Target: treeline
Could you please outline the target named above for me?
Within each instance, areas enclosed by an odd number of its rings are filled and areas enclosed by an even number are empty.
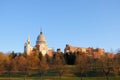
[[[36,51],[35,50],[33,55],[26,55],[25,53],[17,54],[13,52],[8,54],[0,53],[0,75],[3,76],[3,74],[7,74],[10,78],[12,73],[17,73],[19,72],[25,75],[24,76],[25,80],[27,77],[28,76],[32,74],[32,72],[36,72],[39,75],[40,79],[43,74],[44,76],[44,73],[54,72],[55,73],[61,78],[62,75],[66,73],[70,73],[80,77],[81,79],[82,80],[82,77],[89,76],[105,76],[107,80],[109,80],[109,76],[119,76],[120,74],[120,53],[114,55],[114,57],[109,57],[109,53],[105,53],[98,58],[95,58],[95,57],[91,55],[87,55],[86,53],[78,52],[73,52],[63,53],[59,50],[51,57],[46,54],[44,57],[41,53],[41,52]],[[71,65],[73,67],[71,67],[67,65]]]

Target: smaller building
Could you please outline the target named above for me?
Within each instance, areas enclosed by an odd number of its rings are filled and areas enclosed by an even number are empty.
[[[94,56],[92,57],[98,58],[105,53],[104,49],[98,48],[95,49],[90,47],[86,48],[80,47],[72,46],[68,44],[66,44],[66,46],[64,50],[64,53],[73,52],[78,52],[85,53],[89,56]]]

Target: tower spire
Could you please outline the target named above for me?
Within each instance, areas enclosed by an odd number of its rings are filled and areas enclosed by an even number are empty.
[[[42,28],[41,26],[40,33],[41,35],[42,33]]]
[[[30,37],[29,35],[27,40],[28,44],[30,44]]]

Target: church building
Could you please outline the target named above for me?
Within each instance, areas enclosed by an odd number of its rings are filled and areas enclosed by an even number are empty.
[[[36,49],[40,52],[41,52],[44,57],[45,54],[49,54],[47,55],[52,56],[54,51],[54,49],[52,48],[48,48],[47,42],[45,37],[41,29],[39,36],[38,34],[38,36],[36,41],[36,45],[33,47],[31,46],[30,41],[30,37],[28,37],[27,41],[24,46],[24,53],[28,54],[26,55],[31,55],[32,54],[32,50],[35,49]]]

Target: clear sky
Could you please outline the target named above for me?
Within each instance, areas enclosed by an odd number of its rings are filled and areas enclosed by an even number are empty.
[[[66,44],[69,44],[74,46],[85,47],[92,47],[96,48],[98,47],[103,48],[107,51],[110,51],[111,49],[115,50],[119,48],[120,48],[120,0],[0,0],[0,51],[5,52],[5,53],[11,51],[19,52],[23,52],[24,44],[26,41],[28,36],[32,37],[31,38],[31,45],[35,46],[36,39],[40,32],[40,27],[43,27],[42,28],[47,40],[48,46],[56,49],[59,48],[64,49]]]

